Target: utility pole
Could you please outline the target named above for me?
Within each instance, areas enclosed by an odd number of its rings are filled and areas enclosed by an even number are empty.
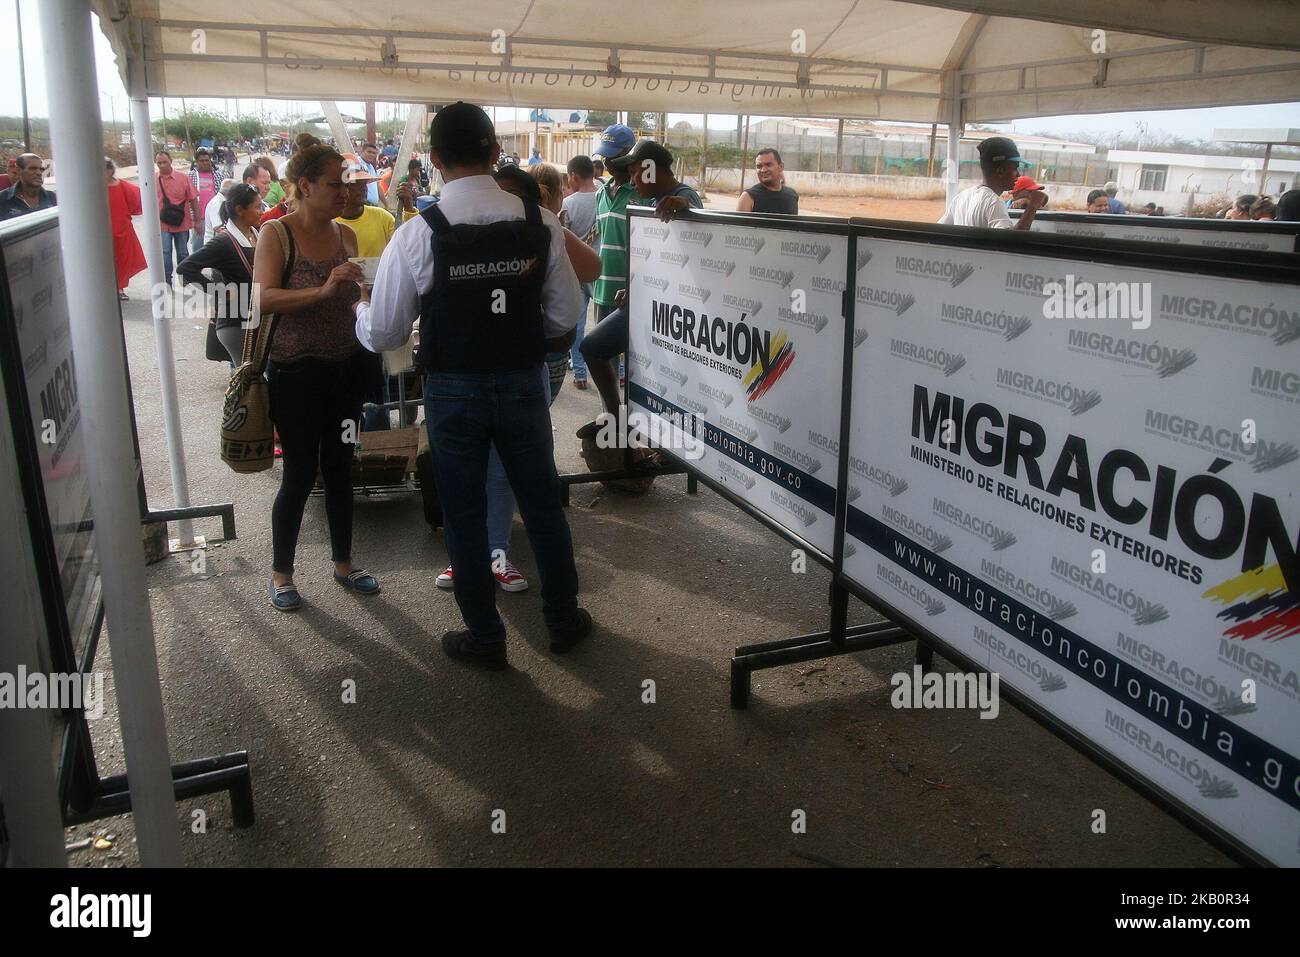
[[[740,167],[740,192],[744,192],[747,167],[746,157],[748,156],[749,120],[749,115],[745,115],[744,120],[744,132],[742,149]]]
[[[706,182],[707,160],[709,131],[708,124],[708,115],[706,112],[703,116],[703,133],[700,166],[700,192],[706,191]]]
[[[186,143],[186,147],[192,157],[195,147],[190,132],[188,121],[188,114],[185,99],[183,96],[181,101]]]
[[[366,138],[366,142],[377,143],[376,130],[377,126],[376,121],[376,109],[374,101],[368,100],[365,103]],[[349,150],[352,144],[348,143]]]
[[[21,18],[21,0],[15,0],[15,16],[18,47],[20,82],[25,150],[32,153],[32,145],[30,123],[28,109],[25,74],[25,62]]]

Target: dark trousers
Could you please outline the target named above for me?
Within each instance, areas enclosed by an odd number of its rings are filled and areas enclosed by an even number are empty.
[[[295,552],[305,506],[314,484],[318,467],[322,474],[333,561],[340,562],[351,559],[353,498],[352,473],[353,443],[343,441],[359,432],[364,380],[364,350],[360,350],[340,363],[306,359],[288,366],[270,362],[268,375],[271,418],[278,432],[283,453],[283,479],[272,509],[273,570],[283,574],[293,574]]]
[[[495,444],[516,499],[542,580],[543,614],[548,626],[568,622],[577,606],[578,581],[569,526],[561,505],[560,483],[555,467],[550,416],[539,369],[531,368],[500,374],[426,373],[425,404],[432,462],[442,505],[456,601],[473,640],[487,646],[505,642],[505,628],[497,612],[487,529],[486,481],[490,446]]]
[[[384,360],[382,354],[371,353],[367,351],[364,355],[365,376],[364,387],[364,401],[369,404],[382,405],[386,403],[389,395],[388,380],[384,367]],[[363,427],[364,431],[388,430],[392,427],[387,410],[379,409],[364,413]]]

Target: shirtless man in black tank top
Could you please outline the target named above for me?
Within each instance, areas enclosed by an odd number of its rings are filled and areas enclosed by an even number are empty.
[[[758,184],[742,192],[737,207],[738,211],[746,212],[798,214],[798,193],[784,184],[784,167],[777,149],[767,148],[756,153],[755,166]]]

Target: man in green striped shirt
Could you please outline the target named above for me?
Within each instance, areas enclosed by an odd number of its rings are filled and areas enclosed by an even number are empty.
[[[632,180],[630,166],[612,170],[612,180],[598,191],[596,222],[600,237],[601,275],[594,284],[592,297],[597,305],[597,321],[602,319],[615,308],[615,294],[626,286],[628,227],[626,208],[630,203],[641,204]],[[635,142],[635,136],[627,126],[616,125],[608,128],[602,136],[602,142],[595,153],[608,159],[628,154]]]

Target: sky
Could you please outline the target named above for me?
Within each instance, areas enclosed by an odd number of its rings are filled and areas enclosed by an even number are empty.
[[[1010,132],[1035,133],[1063,136],[1074,133],[1115,134],[1137,134],[1138,123],[1144,123],[1151,134],[1166,133],[1190,139],[1209,139],[1215,127],[1300,127],[1300,102],[1287,104],[1035,118],[997,126]],[[17,0],[21,4],[29,115],[48,116],[42,43],[37,0]],[[121,123],[128,117],[128,101],[107,40],[97,26],[94,32],[97,71],[101,96],[101,113],[106,121],[114,112]],[[22,115],[16,31],[7,29],[0,33],[0,115]],[[189,99],[187,107],[205,107],[224,114],[229,101]],[[710,114],[710,128],[735,129],[735,118]],[[294,114],[319,115],[318,102],[292,104]],[[403,114],[406,108],[382,103],[378,108],[379,119]],[[342,113],[364,116],[363,103],[339,103]],[[697,125],[701,122],[700,114],[668,114],[670,125],[685,118]],[[274,114],[289,112],[290,103],[267,101],[267,110]],[[179,115],[180,102],[169,98],[167,106],[168,116]],[[160,117],[160,102],[155,98],[150,105],[153,117]],[[551,110],[556,119],[568,116],[568,108]],[[513,110],[514,118],[527,120],[528,110]],[[501,107],[497,112],[499,119],[508,119],[511,111]],[[243,112],[251,112],[252,100],[242,100]],[[0,0],[8,7],[14,0]]]

